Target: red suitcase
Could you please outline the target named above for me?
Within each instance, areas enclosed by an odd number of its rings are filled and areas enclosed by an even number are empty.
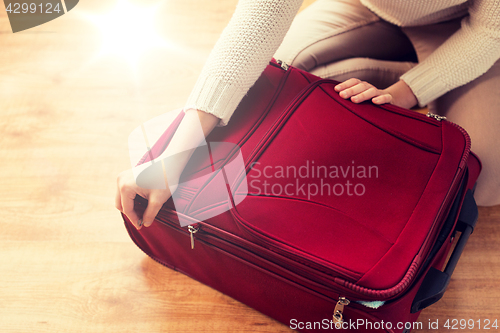
[[[470,153],[470,138],[459,126],[433,115],[427,116],[391,105],[355,104],[340,98],[334,90],[336,82],[323,79],[273,60],[241,103],[228,126],[215,129],[208,137],[209,155],[201,155],[183,173],[175,208],[171,199],[165,204],[151,227],[137,231],[124,215],[126,227],[133,241],[147,254],[160,263],[185,274],[232,297],[301,332],[340,328],[348,331],[379,332],[408,332],[419,325],[416,321],[421,309],[439,300],[445,290],[458,259],[477,218],[477,209],[471,192],[481,167],[479,160]],[[181,113],[149,153],[150,157],[160,156],[181,118]],[[246,168],[244,174],[228,175],[225,167],[239,154],[243,159]],[[451,241],[458,231],[461,236],[444,271],[440,271],[451,247]],[[227,185],[223,192],[214,185],[217,171],[223,175]],[[147,204],[144,199],[136,197],[136,210],[141,214]]]

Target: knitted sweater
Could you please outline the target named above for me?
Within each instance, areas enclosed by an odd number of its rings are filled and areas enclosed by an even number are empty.
[[[447,92],[471,81],[483,74],[500,58],[500,0],[360,0],[364,5],[384,20],[399,26],[411,26],[436,23],[470,14],[462,20],[462,27],[426,59],[401,77],[412,90],[421,107]],[[303,0],[240,0],[233,16],[212,51],[193,89],[185,107],[201,110],[212,114],[221,119],[220,125],[225,125],[241,100],[257,79],[278,48]]]

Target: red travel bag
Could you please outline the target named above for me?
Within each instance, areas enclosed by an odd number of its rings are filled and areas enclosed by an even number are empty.
[[[435,115],[424,115],[388,104],[380,106],[367,102],[356,104],[342,98],[334,91],[335,81],[323,79],[273,60],[242,101],[227,126],[214,129],[207,139],[208,154],[198,154],[183,173],[175,201],[167,201],[151,227],[138,230],[124,217],[126,227],[133,241],[153,259],[224,293],[299,331],[320,331],[338,329],[366,332],[405,332],[422,327],[416,321],[420,310],[440,299],[477,218],[477,208],[471,193],[481,168],[479,160],[470,153],[470,139],[462,128]],[[161,154],[182,118],[180,114],[141,162],[155,158]],[[445,269],[441,270],[457,231],[460,238]],[[147,202],[137,196],[135,208],[141,215]],[[238,162],[243,159],[243,173],[226,167]]]

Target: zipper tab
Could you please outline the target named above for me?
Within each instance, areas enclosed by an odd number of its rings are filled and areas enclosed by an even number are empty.
[[[342,329],[342,325],[344,321],[343,319],[343,315],[344,307],[348,305],[349,305],[350,301],[344,297],[339,297],[339,299],[335,307],[333,315],[333,321],[335,324],[335,328],[338,329]]]
[[[283,70],[287,71],[289,68],[289,67],[286,63],[281,60],[276,60],[276,62],[280,65]]]
[[[199,227],[194,227],[191,225],[189,225],[188,228],[188,232],[190,233],[191,245],[191,249],[194,249],[194,234],[199,231]]]
[[[425,115],[427,115],[427,117],[433,118],[437,120],[438,121],[446,120],[447,118],[444,116],[442,116],[429,112]]]

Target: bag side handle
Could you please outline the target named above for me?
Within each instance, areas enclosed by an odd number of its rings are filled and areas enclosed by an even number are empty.
[[[478,218],[478,208],[473,196],[473,191],[469,188],[466,193],[454,232],[460,231],[461,235],[449,259],[444,271],[431,267],[427,273],[413,301],[411,309],[411,313],[416,313],[440,300],[444,294],[460,257],[468,240],[474,229]]]

